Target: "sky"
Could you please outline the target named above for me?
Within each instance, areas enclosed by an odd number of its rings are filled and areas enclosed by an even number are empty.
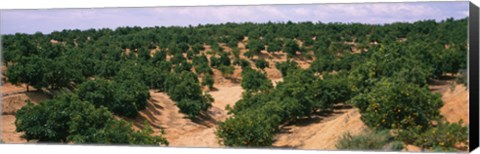
[[[133,26],[149,27],[158,26],[186,26],[190,25],[195,26],[199,24],[214,24],[230,22],[254,22],[261,23],[270,21],[275,22],[285,22],[289,21],[298,22],[306,21],[327,23],[332,22],[378,24],[398,22],[412,22],[420,20],[435,19],[433,20],[440,21],[450,17],[457,19],[468,17],[468,9],[469,3],[464,1],[460,2],[433,2],[385,3],[330,4],[286,5],[269,5],[235,6],[161,7],[131,8],[106,8],[84,9],[53,9],[31,10],[0,10],[0,34],[6,34],[23,33],[32,34],[36,32],[41,32],[45,34],[66,29],[77,29],[84,30],[92,28],[98,29],[103,28],[108,28],[115,29],[116,27]]]

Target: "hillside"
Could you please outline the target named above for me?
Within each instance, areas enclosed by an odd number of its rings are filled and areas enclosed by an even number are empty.
[[[4,122],[5,142],[24,142],[28,140],[41,142],[119,144],[137,144],[167,146],[213,147],[261,147],[311,149],[321,149],[364,150],[400,150],[412,147],[420,147],[424,150],[455,151],[464,149],[455,145],[468,143],[468,125],[458,125],[457,120],[462,119],[468,124],[468,90],[464,88],[467,54],[466,25],[468,20],[449,18],[439,22],[428,20],[411,23],[397,23],[382,25],[301,22],[273,23],[230,23],[189,27],[122,27],[115,29],[65,30],[48,34],[37,33],[33,35],[24,34],[6,35],[3,40],[4,60],[2,92]],[[437,136],[439,130],[456,136]],[[25,107],[25,101],[31,99],[35,104]],[[399,134],[383,133],[398,130]],[[23,140],[17,131],[23,133]],[[344,137],[347,132],[352,135]]]

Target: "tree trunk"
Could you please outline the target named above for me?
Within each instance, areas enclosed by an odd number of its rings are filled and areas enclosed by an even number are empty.
[[[26,87],[27,91],[28,93],[29,91],[29,87],[28,83]]]

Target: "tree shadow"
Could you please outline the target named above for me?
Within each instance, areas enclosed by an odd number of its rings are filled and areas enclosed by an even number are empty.
[[[201,113],[201,114],[197,116],[194,118],[189,118],[192,122],[209,128],[213,127],[217,124],[217,120],[215,119],[211,116],[209,114]]]
[[[47,94],[41,91],[37,90],[33,91],[27,92],[24,92],[27,97],[33,102],[39,103],[45,100],[51,99],[54,97],[52,96]]]
[[[227,77],[225,78],[231,81],[231,82],[235,84],[238,84],[242,81],[238,78],[234,77]]]
[[[350,109],[354,108],[353,107],[352,105],[344,104],[339,104],[341,105],[336,105],[332,108],[335,110]]]
[[[271,54],[274,58],[279,59],[280,59],[285,56],[285,53],[275,52]]]
[[[212,92],[219,91],[219,89],[215,87],[211,87],[213,88],[208,88],[208,92]]]
[[[290,123],[285,124],[285,126],[307,126],[311,124],[319,123],[323,120],[328,119],[326,118],[336,115],[343,114],[347,111],[343,111],[346,109],[351,109],[354,107],[353,106],[346,104],[338,104],[334,106],[333,105],[333,110],[322,110],[318,112],[314,112],[310,117],[304,117],[300,119],[298,119],[294,121],[288,122]]]
[[[427,84],[431,86],[439,86],[449,84],[448,80],[433,79],[431,79],[427,81]]]
[[[301,126],[308,126],[308,125],[321,122],[324,118],[321,116],[313,116],[309,118],[305,118],[297,120],[292,124],[290,125]]]
[[[282,127],[280,128],[278,133],[283,134],[290,134],[293,132],[289,131],[292,129],[288,127]]]
[[[284,145],[282,146],[272,146],[273,149],[286,149],[284,150],[292,149],[296,149],[300,146],[298,146]]]
[[[435,86],[436,85],[443,85],[450,84],[454,79],[455,81],[456,77],[452,75],[444,75],[442,76],[437,79],[431,79],[427,80],[427,84]]]
[[[158,108],[163,110],[165,108],[159,104],[161,103],[161,102],[157,100],[150,98],[149,99],[149,104],[148,102],[146,107],[148,108],[149,107]]]

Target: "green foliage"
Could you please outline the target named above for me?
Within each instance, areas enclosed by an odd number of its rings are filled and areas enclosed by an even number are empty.
[[[53,99],[43,102],[38,105],[34,105],[30,102],[16,113],[16,119],[15,124],[18,132],[25,132],[22,136],[28,140],[39,140],[40,142],[87,143],[116,144],[144,144],[157,145],[159,144],[168,145],[168,141],[161,136],[150,136],[153,132],[148,126],[144,129],[140,131],[134,131],[129,123],[123,121],[115,120],[112,114],[104,107],[96,108],[88,102],[82,101],[74,95],[62,94]]]
[[[219,60],[221,64],[222,65],[226,66],[230,66],[231,62],[229,56],[229,54],[225,52],[223,53],[222,53],[220,58]]]
[[[81,100],[86,101],[93,103],[97,107],[103,106],[107,108],[112,112],[118,115],[130,117],[135,117],[138,113],[138,111],[144,109],[146,105],[147,101],[150,97],[148,89],[142,84],[135,81],[126,81],[119,83],[114,82],[99,78],[99,79],[92,80],[85,82],[78,87],[77,92],[78,95]]]
[[[276,62],[275,65],[277,69],[281,71],[282,76],[286,76],[289,70],[296,69],[300,68],[299,67],[297,63],[295,61],[291,60],[287,60],[286,62]]]
[[[263,45],[262,42],[258,40],[254,39],[250,39],[247,45],[246,44],[246,48],[250,49],[249,50],[249,52],[250,52],[254,55],[258,55],[262,50],[266,50],[265,49],[264,43]]]
[[[213,72],[209,65],[208,66],[209,62],[206,56],[207,55],[202,54],[202,55],[194,57],[192,61],[192,65],[193,64],[195,69],[198,74],[202,73],[207,74],[213,74]]]
[[[205,50],[204,46],[202,44],[198,43],[194,44],[192,47],[192,51],[193,49],[194,53],[198,53],[202,50]]]
[[[317,80],[311,84],[311,89],[314,89],[311,96],[315,99],[314,103],[314,107],[321,109],[328,110],[332,109],[333,105],[339,103],[344,102],[348,100],[352,97],[352,92],[349,87],[350,85],[346,75],[341,74],[331,75],[325,74],[323,80]]]
[[[284,81],[277,84],[276,89],[271,93],[275,96],[272,97],[279,100],[276,101],[284,103],[283,108],[286,114],[283,118],[285,120],[296,119],[301,118],[305,116],[310,116],[313,110],[314,105],[316,101],[320,101],[314,97],[316,92],[315,89],[309,87],[319,80],[319,78],[314,76],[315,75],[311,72],[300,69],[295,69],[289,71],[288,75],[284,77]]]
[[[240,59],[240,66],[243,68],[241,69],[250,68],[250,64],[251,65],[249,61],[245,59]]]
[[[13,84],[15,84],[26,83],[28,87],[28,85],[34,86],[35,88],[39,89],[47,86],[46,77],[48,61],[46,61],[46,60],[36,56],[31,56],[33,57],[24,57],[20,58],[18,63],[14,65],[9,67],[6,72],[6,76],[9,82]]]
[[[174,68],[174,72],[179,73],[185,71],[191,71],[192,66],[189,62],[185,60],[186,61],[183,61],[175,66]]]
[[[192,50],[188,50],[187,53],[187,59],[192,60],[195,55],[195,54]]]
[[[208,86],[210,89],[213,88],[214,80],[211,76],[210,74],[206,74],[202,79],[202,86]]]
[[[244,56],[250,59],[256,54],[252,51],[248,51],[244,53]]]
[[[273,52],[277,52],[281,50],[282,50],[282,46],[281,42],[277,41],[275,41],[268,44],[268,46],[267,51],[271,53]]]
[[[422,127],[418,126],[414,128],[404,130],[400,130],[399,134],[397,138],[407,143],[416,145],[422,148],[437,151],[457,151],[457,144],[462,144],[465,146],[468,145],[468,127],[462,125],[462,120],[458,123],[440,122],[437,126],[431,127],[424,131],[422,131]],[[462,147],[460,148],[466,148]]]
[[[197,77],[193,72],[184,71],[176,75],[173,73],[168,75],[165,81],[165,85],[167,94],[169,95],[172,100],[176,102],[178,107],[179,107],[181,112],[187,114],[190,118],[194,118],[199,115],[202,111],[206,111],[211,106],[211,102],[214,102],[213,98],[208,94],[202,95],[200,84]]]
[[[212,67],[216,67],[220,66],[220,62],[219,58],[214,57],[216,56],[211,56],[210,59],[210,66]]]
[[[289,56],[293,56],[297,54],[295,53],[298,51],[300,51],[300,47],[298,45],[295,40],[287,40],[285,44],[282,50],[282,51],[287,53]]]
[[[216,133],[222,144],[229,146],[270,146],[273,141],[274,135],[278,130],[279,124],[303,118],[312,114],[315,108],[315,102],[322,101],[320,98],[325,98],[330,96],[321,96],[324,92],[337,94],[343,91],[336,92],[334,87],[332,91],[318,91],[310,86],[316,82],[319,82],[320,78],[314,76],[314,73],[300,69],[291,69],[286,77],[285,75],[284,81],[279,83],[274,89],[271,85],[271,82],[262,73],[249,69],[245,69],[242,73],[242,87],[246,90],[243,94],[242,99],[235,103],[234,107],[229,109],[229,114],[235,114],[234,118],[230,118],[219,124],[219,128]],[[327,109],[323,106],[317,106],[321,109]]]
[[[259,147],[270,146],[274,141],[274,136],[277,129],[277,125],[279,121],[278,117],[274,115],[269,115],[261,113],[254,113],[250,114],[243,114],[228,118],[223,122],[219,123],[216,133],[220,143],[227,146],[236,147]],[[262,108],[258,111],[251,111],[254,112],[261,112]]]
[[[232,74],[234,73],[234,69],[236,69],[232,66],[228,66],[222,65],[219,67],[218,68],[222,74],[223,76],[228,77]]]
[[[208,94],[203,95],[196,75],[192,71],[192,66],[198,75],[205,75],[201,85],[209,85],[206,78],[213,73],[211,66],[219,70],[227,77],[234,72],[229,55],[220,45],[226,44],[233,49],[233,63],[242,67],[243,72],[253,79],[243,79],[256,84],[242,86],[260,90],[246,90],[243,97],[230,111],[236,118],[229,119],[230,126],[240,125],[239,121],[252,121],[252,126],[235,128],[235,132],[224,132],[223,140],[227,141],[227,145],[250,146],[270,145],[274,133],[270,128],[279,127],[279,123],[307,117],[317,111],[330,110],[334,104],[354,98],[351,102],[360,108],[364,122],[370,126],[385,122],[378,129],[400,128],[411,129],[420,125],[427,127],[418,130],[422,132],[431,128],[427,121],[436,120],[435,111],[442,102],[427,91],[427,81],[432,78],[439,78],[448,74],[456,75],[467,67],[467,30],[468,18],[457,20],[450,18],[439,22],[428,20],[411,23],[397,23],[382,25],[298,22],[276,23],[228,23],[216,25],[209,24],[192,27],[122,27],[115,29],[65,30],[48,34],[37,33],[32,35],[22,34],[6,35],[2,36],[3,60],[8,68],[6,74],[8,81],[14,84],[26,84],[40,90],[58,90],[67,88],[77,92],[81,100],[85,100],[97,107],[103,106],[117,115],[134,116],[142,109],[148,97],[148,89],[156,89],[167,92],[180,107],[181,111],[192,117],[206,110],[212,101]],[[251,65],[249,60],[241,59],[237,44],[248,36],[246,57],[252,59],[266,49],[269,53],[283,51],[296,60],[315,59],[306,71],[301,69],[295,61],[289,59],[285,62],[274,64],[285,79],[275,87],[263,75],[249,72]],[[121,122],[105,123],[119,130],[106,130],[108,138],[116,138],[115,141],[95,139],[99,142],[141,143],[147,140],[131,141],[129,135],[115,135],[127,131],[129,126]],[[93,142],[93,138],[84,138],[80,135],[70,139],[81,143]],[[255,62],[256,67],[262,69],[268,66],[259,56]],[[212,58],[208,59],[204,54],[204,45],[210,45]],[[368,49],[368,52],[352,53],[352,47],[359,49]],[[259,121],[258,117],[269,117],[274,116],[276,120]],[[141,133],[126,133],[134,136],[148,134],[148,130]],[[151,58],[150,50],[161,48]],[[459,82],[466,83],[466,78],[460,74]],[[396,109],[401,109],[399,117],[394,116]],[[310,50],[314,52],[314,58],[305,52]],[[374,111],[374,104],[378,105],[378,116]],[[50,43],[51,38],[60,42],[54,44]],[[97,136],[105,133],[87,132]],[[425,146],[433,146],[439,142],[433,142]],[[252,111],[261,108],[262,113]],[[344,44],[353,41],[356,45]],[[301,41],[303,45],[299,46],[296,41]],[[105,80],[97,85],[98,80]],[[190,73],[181,77],[184,72]],[[432,150],[443,148],[438,146]]]
[[[376,51],[369,55],[369,60],[352,69],[349,78],[353,85],[353,90],[357,92],[367,91],[376,83],[384,78],[391,78],[396,81],[402,81],[410,83],[416,84],[422,87],[426,86],[427,80],[431,75],[432,71],[427,64],[421,61],[418,57],[414,57],[416,54],[411,51],[406,50],[399,44],[391,44],[385,47],[381,47]]]
[[[167,58],[166,51],[157,51],[159,52],[155,52],[155,53],[152,59],[151,58],[152,63],[157,64],[161,63],[162,62],[167,60]]]
[[[143,124],[145,125],[143,129],[139,131],[133,130],[131,124],[123,120],[110,120],[112,121],[107,121],[104,128],[96,131],[88,136],[88,137],[75,135],[70,137],[72,142],[81,144],[86,143],[92,143],[115,144],[124,144],[145,145],[169,145],[169,142],[163,136],[159,136],[153,135],[153,131],[148,123]],[[91,140],[85,140],[89,138]]]
[[[138,57],[143,60],[147,61],[151,58],[150,51],[149,49],[145,48],[140,48],[138,52]]]
[[[264,59],[259,59],[255,61],[255,66],[258,68],[262,69],[262,70],[266,68],[267,67],[269,67],[269,63]]]
[[[341,139],[337,141],[336,148],[340,150],[372,150],[395,151],[399,151],[403,149],[403,145],[401,143],[392,141],[394,140],[392,136],[391,137],[388,131],[381,131],[377,132],[371,131],[367,131],[363,133],[355,136],[354,136],[349,133],[344,134]]]
[[[54,71],[46,71],[44,75],[47,83],[49,86],[49,88],[56,90],[61,88],[68,87],[73,84],[76,83],[81,83],[82,80],[83,82],[82,73],[77,69],[75,69],[71,62],[65,57],[60,57],[62,58],[56,58],[55,60],[46,62],[50,63],[46,66],[48,70],[49,69],[56,70]]]
[[[333,70],[336,70],[335,62],[335,58],[331,56],[320,56],[316,59],[314,60],[309,68],[311,70],[315,72],[320,72],[318,73],[325,72],[329,72]]]
[[[350,101],[358,107],[362,115],[361,119],[369,127],[381,129],[393,129],[397,128],[404,129],[417,126],[429,126],[431,120],[438,119],[440,115],[439,110],[443,103],[438,94],[433,94],[425,87],[422,88],[415,84],[402,82],[401,81],[395,82],[387,80],[383,80],[376,83],[376,84],[369,93],[363,93],[353,97]]]
[[[266,77],[266,73],[262,73],[249,68],[242,70],[242,77],[241,84],[242,88],[248,91],[259,91],[268,90],[273,87],[272,82]]]

